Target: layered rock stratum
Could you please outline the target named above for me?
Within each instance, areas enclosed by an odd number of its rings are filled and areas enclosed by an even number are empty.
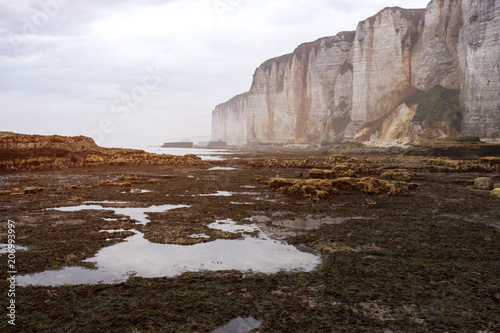
[[[55,135],[32,135],[7,132],[0,132],[0,171],[11,171],[24,170],[28,171],[69,168],[74,167],[108,166],[123,165],[167,165],[190,166],[200,166],[205,165],[201,158],[193,154],[182,156],[163,154],[156,154],[134,149],[106,148],[98,146],[92,138],[83,136],[70,137]]]
[[[212,116],[212,141],[222,140],[234,145],[285,143],[315,144],[348,141],[383,143],[413,143],[427,139],[472,136],[483,138],[500,138],[500,2],[493,0],[432,0],[425,9],[404,9],[397,7],[386,8],[358,25],[356,31],[344,32],[300,45],[290,54],[267,60],[256,69],[250,90],[216,106]]]

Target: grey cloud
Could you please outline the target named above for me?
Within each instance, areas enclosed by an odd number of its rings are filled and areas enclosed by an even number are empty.
[[[267,59],[291,52],[299,44],[344,30],[354,30],[358,20],[364,19],[395,1],[325,0],[310,1],[260,0],[153,0],[141,1],[105,0],[60,0],[60,7],[54,15],[41,7],[41,3],[48,5],[56,0],[18,0],[0,2],[0,100],[9,107],[0,111],[2,130],[77,135],[97,129],[102,118],[111,118],[117,129],[105,137],[103,144],[127,144],[144,136],[145,144],[160,143],[166,138],[210,133],[211,112],[215,105],[249,89],[254,69]],[[112,110],[113,104],[141,84],[150,67],[159,67],[163,81],[122,120]],[[164,11],[168,4],[180,9],[177,25],[152,26],[147,29],[131,29],[132,34],[114,31],[110,19],[114,18],[126,25],[128,18]],[[25,25],[41,11],[51,18],[44,24],[41,18],[35,33],[24,36]],[[19,51],[15,52],[9,39],[14,35],[24,39]],[[423,1],[406,1],[413,6]],[[96,33],[102,27],[113,30]],[[158,25],[165,23],[156,17]]]

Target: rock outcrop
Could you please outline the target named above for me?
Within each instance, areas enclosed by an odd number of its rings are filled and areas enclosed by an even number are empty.
[[[96,145],[92,138],[83,136],[73,137],[68,137],[56,135],[49,136],[18,134],[7,132],[0,132],[0,171],[26,170],[28,171],[60,168],[102,166],[123,165],[164,165],[197,166],[205,165],[201,158],[192,154],[181,156],[149,153],[141,150],[112,148],[104,148]]]
[[[212,120],[212,141],[222,140],[234,145],[284,143],[301,143],[318,144],[353,140],[359,141],[411,143],[425,139],[465,136],[476,136],[484,138],[500,138],[500,100],[497,95],[500,90],[500,2],[493,0],[432,0],[426,9],[385,8],[377,14],[359,23],[356,31],[339,33],[332,37],[326,37],[301,45],[290,54],[268,60],[255,71],[250,90],[216,106]]]

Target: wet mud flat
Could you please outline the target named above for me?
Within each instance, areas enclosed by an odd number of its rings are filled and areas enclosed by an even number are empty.
[[[254,151],[196,167],[168,166],[126,166],[79,168],[45,171],[4,173],[0,175],[0,217],[1,224],[0,243],[7,243],[7,220],[16,221],[16,266],[19,284],[16,288],[16,327],[9,325],[3,314],[2,331],[103,332],[209,332],[227,327],[229,332],[242,328],[262,332],[496,332],[500,331],[500,200],[488,191],[474,188],[474,180],[479,177],[491,177],[496,187],[500,187],[500,175],[495,160],[465,161],[387,154],[332,155],[323,153]],[[221,252],[220,259],[205,258],[193,269],[178,256],[179,268],[173,273],[157,276],[149,270],[169,260],[168,255],[155,249],[172,246],[199,251],[218,242],[263,242],[293,247],[293,259],[306,264],[274,269],[251,265],[253,261],[263,261],[262,257],[242,257],[257,250],[250,248],[239,255],[249,266],[226,266],[231,248]],[[151,263],[112,276],[89,282],[72,280],[65,268],[98,272],[105,253],[135,241],[152,247],[145,250],[151,256],[133,257],[137,260],[152,259]],[[54,283],[22,283],[22,276],[33,276],[32,282],[43,273],[49,274]],[[372,177],[393,186],[390,191],[378,191]],[[10,299],[1,296],[0,307],[5,310]],[[2,278],[1,291],[9,290],[8,282]],[[6,254],[1,253],[2,266],[7,266]],[[338,177],[351,180],[339,183]]]

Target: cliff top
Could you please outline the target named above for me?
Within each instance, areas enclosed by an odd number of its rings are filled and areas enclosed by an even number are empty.
[[[327,36],[316,39],[315,41],[302,43],[291,53],[285,54],[284,55],[268,59],[259,66],[258,69],[263,69],[266,71],[272,68],[273,64],[276,62],[286,62],[290,60],[293,55],[295,55],[301,58],[304,51],[309,52],[314,48],[316,51],[320,48],[323,43],[328,48],[334,47],[337,44],[341,42],[353,42],[355,37],[356,31],[342,31],[333,36]]]
[[[358,27],[360,23],[361,24],[366,23],[368,20],[372,26],[378,18],[381,17],[384,12],[389,11],[396,12],[400,12],[402,17],[414,23],[415,26],[418,26],[425,14],[425,8],[411,9],[405,9],[400,7],[394,6],[396,7],[387,7],[383,9],[374,15],[370,17],[365,20],[359,22]]]
[[[16,134],[17,133],[5,131],[0,131],[0,138],[2,138],[12,136]]]

